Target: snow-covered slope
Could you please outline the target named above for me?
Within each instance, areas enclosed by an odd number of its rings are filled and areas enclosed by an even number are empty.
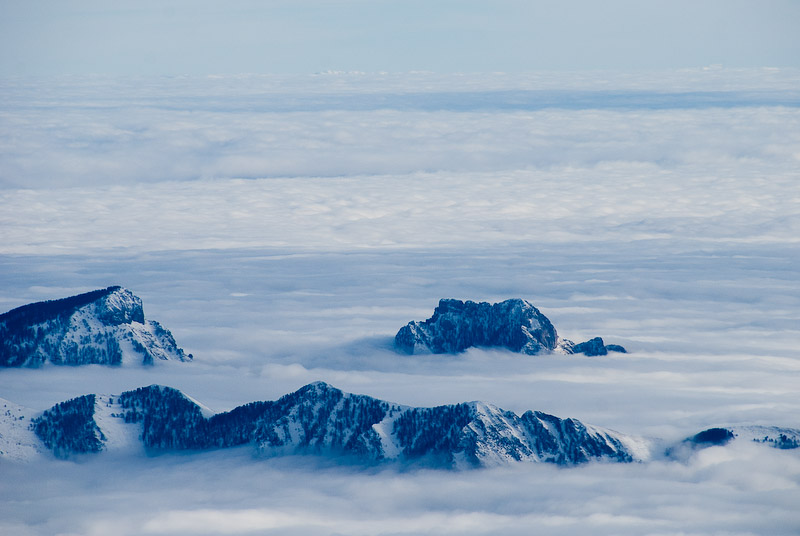
[[[454,299],[441,299],[432,317],[422,322],[413,321],[399,330],[395,338],[395,347],[406,353],[430,352],[436,354],[461,352],[471,347],[502,347],[512,351],[531,355],[555,352],[568,354],[581,353],[592,356],[605,355],[610,351],[625,352],[624,348],[618,345],[605,345],[599,336],[579,344],[560,338],[550,320],[528,301],[520,299],[511,299],[495,304],[484,302],[462,301]]]
[[[0,459],[16,461],[28,461],[39,457],[46,449],[31,428],[32,419],[37,415],[36,411],[16,404],[4,399],[0,399]]]
[[[800,429],[770,426],[745,426],[737,425],[729,428],[737,440],[744,440],[762,443],[775,448],[782,449],[791,449],[800,448]]]
[[[151,364],[160,360],[192,360],[191,354],[187,355],[179,348],[170,332],[155,321],[145,319],[141,299],[126,289],[116,286],[63,299],[29,304],[0,315],[0,366],[15,367],[34,367],[46,362],[68,365],[96,364],[115,365],[135,363]]]

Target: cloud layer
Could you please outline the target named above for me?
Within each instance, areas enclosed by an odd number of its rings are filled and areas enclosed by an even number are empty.
[[[795,169],[751,162],[744,159],[709,166],[705,164],[669,169],[650,163],[613,162],[587,167],[466,173],[445,172],[404,175],[321,178],[205,181],[194,183],[162,183],[93,188],[14,190],[0,192],[4,238],[0,250],[6,254],[46,254],[122,249],[133,252],[196,249],[226,249],[254,247],[347,251],[357,248],[396,248],[458,246],[465,244],[565,243],[590,244],[662,240],[672,247],[697,248],[712,243],[795,243],[800,235]]]
[[[598,465],[569,470],[536,465],[457,473],[420,471],[407,473],[378,469],[365,472],[300,458],[284,460],[255,460],[244,454],[215,453],[186,456],[165,455],[131,464],[118,461],[79,463],[49,462],[36,469],[41,475],[34,480],[18,466],[8,468],[4,476],[20,479],[15,491],[16,502],[2,501],[0,529],[24,536],[39,534],[132,535],[249,534],[529,534],[532,527],[540,534],[565,535],[587,530],[597,534],[792,534],[800,522],[796,509],[796,488],[800,475],[800,462],[790,453],[746,445],[730,449],[710,448],[688,464],[661,462],[645,465]],[[22,501],[40,502],[45,494],[48,508],[16,509]]]
[[[466,76],[461,77],[336,75],[286,78],[268,77],[172,79],[5,79],[0,112],[0,187],[15,188],[127,185],[134,183],[217,178],[315,177],[401,174],[442,171],[464,173],[526,169],[585,168],[618,163],[654,164],[666,170],[727,170],[745,164],[784,169],[797,164],[799,94],[795,71],[700,73],[690,71],[629,79],[619,75],[590,79],[573,76],[550,77]]]

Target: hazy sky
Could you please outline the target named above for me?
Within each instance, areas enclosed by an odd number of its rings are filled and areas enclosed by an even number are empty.
[[[462,0],[234,0],[220,3],[206,0],[128,1],[109,2],[98,0],[57,1],[1,0],[0,5],[0,75],[41,74],[116,74],[309,73],[328,70],[467,72],[594,69],[639,69],[691,67],[719,64],[729,67],[800,67],[800,2],[788,0],[745,1],[737,0],[604,1]]]

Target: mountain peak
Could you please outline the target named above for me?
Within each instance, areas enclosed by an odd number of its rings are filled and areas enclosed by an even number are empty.
[[[399,330],[395,338],[395,346],[401,351],[409,354],[429,352],[434,354],[459,353],[471,347],[498,347],[522,354],[533,355],[557,352],[566,354],[581,353],[588,355],[605,355],[609,351],[626,352],[623,347],[616,345],[605,345],[600,337],[578,344],[565,339],[561,339],[551,321],[529,301],[519,298],[513,298],[497,303],[466,301],[449,298],[440,300],[431,318],[421,322],[413,321]]]
[[[300,388],[300,390],[312,390],[310,389],[321,391],[338,390],[338,389],[323,381],[314,381]]]
[[[105,325],[112,325],[129,324],[133,322],[144,324],[145,320],[141,299],[133,294],[130,290],[118,286],[106,288],[109,292],[103,296],[97,301],[98,317]]]
[[[119,286],[111,286],[104,289],[100,289],[65,298],[31,303],[18,307],[0,315],[0,322],[9,323],[28,323],[49,320],[61,316],[68,316],[80,308],[89,304],[105,298],[111,294],[126,290]]]
[[[124,362],[140,359],[146,365],[161,360],[175,360],[184,361],[192,359],[191,354],[187,355],[177,345],[171,333],[157,322],[145,319],[142,300],[129,290],[118,285],[65,298],[29,304],[0,315],[0,366],[15,367],[36,367],[46,362],[71,365],[94,364],[120,365]]]

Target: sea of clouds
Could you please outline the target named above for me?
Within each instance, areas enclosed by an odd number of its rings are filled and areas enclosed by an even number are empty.
[[[5,79],[0,113],[0,310],[120,283],[143,299],[146,317],[162,322],[196,361],[142,369],[90,367],[0,371],[0,397],[41,411],[64,399],[91,392],[114,393],[152,383],[172,385],[219,412],[253,400],[272,400],[311,381],[323,380],[345,390],[421,407],[480,399],[517,412],[536,409],[629,433],[677,441],[710,426],[749,424],[800,427],[800,284],[800,103],[796,72],[711,70],[633,75],[603,73],[517,76],[374,75],[331,73],[307,77]],[[254,460],[248,450],[117,459],[110,456],[24,465],[0,461],[0,533],[19,534],[525,534],[677,534],[795,534],[800,526],[800,459],[797,454],[744,443],[709,449],[683,460],[565,469],[533,465],[454,473],[354,467],[311,458]],[[560,335],[578,341],[599,335],[631,352],[600,358],[579,356],[525,357],[476,348],[458,356],[405,356],[393,352],[392,337],[404,323],[429,317],[442,297],[492,301],[528,298],[552,320]]]

